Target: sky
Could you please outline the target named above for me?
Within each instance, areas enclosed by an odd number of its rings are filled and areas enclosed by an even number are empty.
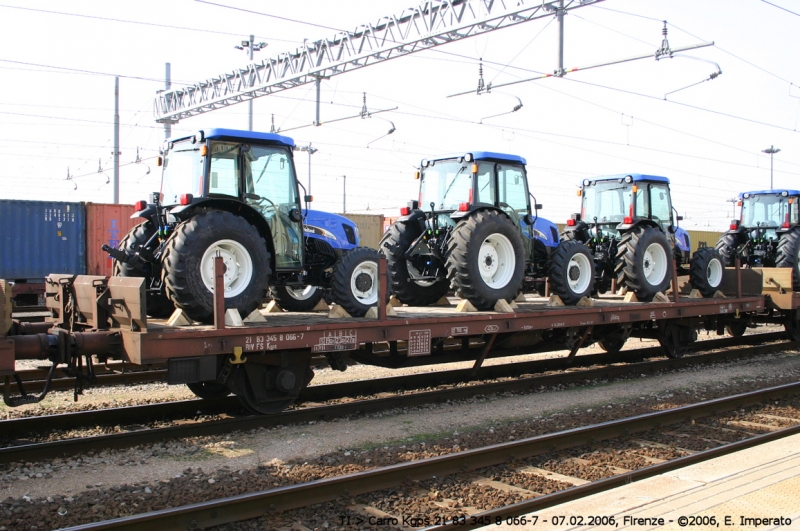
[[[393,215],[419,192],[413,174],[421,159],[478,149],[525,156],[530,188],[543,208],[539,215],[559,223],[580,208],[576,190],[583,179],[621,173],[643,173],[670,177],[674,202],[686,228],[725,230],[732,215],[732,200],[739,192],[770,188],[770,156],[761,151],[774,146],[772,175],[775,188],[800,189],[800,60],[800,0],[607,0],[570,11],[565,18],[564,67],[579,69],[561,78],[551,77],[457,97],[447,96],[476,89],[481,62],[486,83],[497,85],[552,72],[558,65],[558,23],[549,17],[405,56],[323,80],[321,96],[321,126],[315,128],[315,89],[311,84],[254,100],[254,130],[275,130],[319,151],[295,153],[298,176],[307,186],[310,171],[315,209]],[[304,39],[316,40],[404,10],[411,0],[162,0],[116,1],[62,0],[0,0],[0,199],[112,202],[114,85],[119,75],[120,137],[120,203],[132,203],[160,189],[160,169],[154,164],[165,130],[153,118],[153,98],[164,86],[165,62],[171,65],[173,89],[246,66],[249,56],[233,47],[252,35],[269,46],[256,54],[256,62],[296,48]],[[215,127],[247,129],[247,103],[185,119],[173,126],[173,136]],[[657,61],[651,58],[585,70],[581,67],[652,54],[662,45],[664,20],[672,49],[713,41],[713,45]],[[365,103],[372,116],[358,118]]]

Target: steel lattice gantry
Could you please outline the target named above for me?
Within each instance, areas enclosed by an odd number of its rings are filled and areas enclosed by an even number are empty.
[[[560,1],[526,0],[434,0],[403,11],[400,15],[381,18],[376,23],[363,25],[350,32],[341,32],[331,38],[305,43],[300,48],[222,75],[183,88],[160,92],[154,102],[155,121],[175,123],[179,120],[267,95],[371,65],[459,40],[556,14],[562,9]],[[603,0],[563,0],[563,11],[596,3]]]

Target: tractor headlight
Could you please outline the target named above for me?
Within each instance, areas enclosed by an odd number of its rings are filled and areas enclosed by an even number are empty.
[[[193,143],[200,143],[204,142],[205,139],[203,130],[199,130],[194,136],[193,139]]]
[[[427,159],[423,159],[421,162],[421,167],[424,168],[428,167],[430,161]]]
[[[624,179],[624,180],[626,183],[630,183],[633,182],[633,179],[631,175],[627,175]]]
[[[750,194],[749,193],[745,193],[744,195],[743,193],[743,197],[744,199],[748,199],[750,198]]]
[[[464,160],[467,162],[472,162],[473,160],[473,154],[471,153],[466,153],[464,156]]]
[[[781,194],[781,196],[786,197],[788,196],[788,192],[786,191],[782,191]]]
[[[583,186],[589,186],[590,184],[590,180],[588,179],[584,179],[583,182]]]

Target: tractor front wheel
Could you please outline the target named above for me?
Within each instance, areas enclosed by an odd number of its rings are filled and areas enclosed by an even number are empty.
[[[358,247],[345,253],[333,266],[333,275],[331,283],[331,290],[334,301],[346,310],[351,316],[358,317],[364,316],[370,308],[378,303],[378,289],[379,285],[378,268],[378,263],[380,256],[377,250],[365,247]]]
[[[594,287],[594,279],[595,275],[593,258],[587,246],[581,242],[576,240],[562,241],[552,255],[549,270],[549,276],[552,291],[561,298],[566,305],[574,305],[582,298],[590,295]]]
[[[692,258],[690,264],[690,282],[692,287],[699,290],[704,297],[712,297],[721,286],[723,279],[725,270],[722,257],[718,251],[709,247],[697,249]]]
[[[167,318],[174,312],[174,306],[165,293],[163,287],[157,292],[150,289],[153,278],[159,278],[161,274],[160,266],[146,262],[144,266],[150,270],[146,271],[135,268],[128,264],[115,260],[113,267],[113,276],[128,277],[145,277],[146,299],[146,306],[147,314],[155,318]],[[147,221],[136,226],[120,241],[119,248],[129,256],[134,256],[137,250],[149,242],[157,230],[151,221]]]
[[[225,309],[236,308],[244,317],[261,305],[268,285],[270,270],[270,256],[265,242],[256,229],[243,218],[225,211],[211,211],[199,214],[180,224],[168,242],[163,262],[162,278],[169,298],[193,320],[207,322],[212,319],[214,310],[213,293],[215,282],[214,264],[216,256],[221,256],[225,265],[224,280]]]
[[[475,213],[458,223],[448,244],[447,262],[448,274],[457,295],[468,300],[479,310],[492,310],[499,299],[512,300],[519,292],[524,278],[523,243],[520,231],[508,217],[496,211],[484,210]]]
[[[381,243],[380,247],[387,260],[387,270],[392,292],[398,300],[410,306],[427,306],[433,304],[446,295],[449,288],[449,283],[445,277],[439,280],[417,280],[421,273],[404,257],[414,242],[420,236],[421,232],[405,222],[396,222],[388,230]]]
[[[777,248],[776,267],[787,267],[792,268],[793,291],[800,291],[800,226],[795,228],[781,235]]]
[[[291,312],[307,312],[312,310],[319,302],[322,298],[323,294],[323,290],[315,286],[301,286],[296,288],[285,286],[275,286],[270,288],[270,294],[280,307]]]
[[[622,235],[618,246],[616,270],[619,286],[625,286],[635,293],[638,299],[643,302],[650,302],[657,293],[666,291],[671,281],[672,271],[672,252],[668,241],[663,232],[653,226],[640,226]]]

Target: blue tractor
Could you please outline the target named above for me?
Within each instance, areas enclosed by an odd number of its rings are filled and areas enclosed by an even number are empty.
[[[618,287],[634,292],[641,302],[651,301],[657,293],[666,291],[672,278],[673,260],[678,267],[678,274],[689,274],[692,286],[709,298],[721,286],[724,270],[722,259],[713,248],[701,248],[690,258],[691,243],[688,234],[676,225],[683,217],[675,215],[671,202],[669,180],[665,177],[637,174],[610,176],[584,180],[579,194],[582,198],[580,213],[572,215],[562,236],[564,240],[581,242],[591,250],[595,271],[595,292],[603,293],[610,290],[615,279]]]
[[[587,250],[559,243],[555,224],[537,216],[540,205],[530,201],[524,158],[517,155],[480,151],[423,160],[417,176],[420,180],[419,200],[411,201],[384,236],[379,247],[386,257],[392,291],[398,300],[414,307],[434,304],[452,288],[459,297],[469,300],[478,310],[490,310],[502,299],[512,301],[522,290],[543,292],[545,278],[564,278],[556,284],[562,288],[561,297],[570,305],[589,293],[592,283],[592,268],[584,269],[584,275],[568,280],[569,265],[582,252],[584,262],[591,260]]]
[[[135,215],[144,221],[125,236],[118,249],[109,251],[116,260],[116,275],[147,277],[147,312],[154,317],[166,317],[177,306],[195,321],[208,322],[213,316],[213,264],[215,255],[222,256],[225,263],[225,308],[236,308],[244,316],[259,307],[268,288],[273,298],[284,308],[293,311],[308,311],[316,305],[325,289],[330,289],[334,300],[352,315],[361,316],[377,302],[377,251],[358,247],[358,230],[353,222],[341,216],[313,210],[302,210],[292,155],[294,140],[277,134],[223,129],[212,130],[170,140],[164,145],[162,191],[151,195],[151,201],[138,201]]]
[[[731,221],[730,228],[717,242],[716,248],[721,255],[726,266],[733,266],[737,257],[745,267],[789,267],[793,269],[793,290],[800,290],[800,190],[761,190],[739,194],[737,204],[740,208],[739,218]]]

